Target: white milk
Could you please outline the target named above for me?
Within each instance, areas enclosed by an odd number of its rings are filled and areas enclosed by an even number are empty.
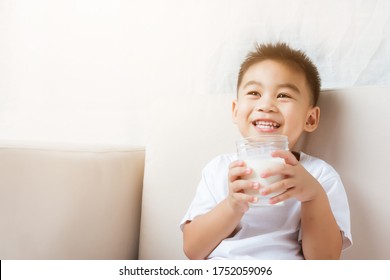
[[[283,179],[283,175],[278,175],[272,176],[265,178],[260,177],[260,174],[264,171],[270,168],[276,167],[284,164],[284,160],[281,158],[274,158],[270,156],[257,156],[256,158],[252,157],[247,159],[243,158],[241,159],[244,160],[248,167],[252,169],[252,173],[243,178],[252,181],[259,182],[260,188],[268,186],[274,183]],[[273,193],[265,196],[260,194],[258,190],[249,190],[245,192],[248,194],[255,195],[258,199],[257,203],[251,203],[251,206],[270,206],[269,201],[270,198],[279,194],[280,193]],[[280,202],[274,205],[283,205],[285,202]]]
[[[281,158],[275,158],[271,156],[272,151],[281,150],[288,150],[288,138],[284,135],[275,135],[271,134],[269,135],[261,135],[239,139],[236,143],[238,158],[246,162],[247,166],[252,169],[252,173],[250,175],[243,178],[248,180],[255,181],[260,183],[260,188],[268,186],[283,179],[284,176],[278,175],[265,178],[261,178],[260,174],[267,169],[279,166],[284,164],[284,160]],[[254,195],[258,198],[258,202],[250,205],[253,206],[272,206],[269,203],[269,199],[279,194],[280,193],[273,193],[266,196],[260,195],[259,191],[249,190],[248,194]],[[273,205],[282,205],[285,203],[281,202]]]

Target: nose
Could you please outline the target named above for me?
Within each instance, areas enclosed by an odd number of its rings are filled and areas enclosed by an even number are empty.
[[[272,97],[268,96],[263,96],[263,97],[259,99],[256,105],[256,108],[254,108],[258,111],[267,112],[276,112],[277,110],[277,106],[276,108],[275,102]]]

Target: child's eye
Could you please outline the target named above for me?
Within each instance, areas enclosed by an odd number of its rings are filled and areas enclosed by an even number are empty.
[[[278,96],[278,98],[291,98],[291,96],[285,93],[279,93]]]
[[[248,92],[247,95],[252,96],[261,96],[261,94],[259,92],[251,91],[252,92]]]

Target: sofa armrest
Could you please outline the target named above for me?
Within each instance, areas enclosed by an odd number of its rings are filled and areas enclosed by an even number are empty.
[[[125,148],[80,148],[68,147],[64,148],[11,145],[1,145],[0,150],[0,217],[2,230],[0,232],[0,259],[136,259],[138,255],[139,230],[144,162],[144,148],[133,147]]]

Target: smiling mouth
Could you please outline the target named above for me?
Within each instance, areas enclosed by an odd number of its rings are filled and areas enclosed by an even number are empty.
[[[257,120],[251,123],[256,127],[260,129],[265,129],[267,130],[280,128],[278,127],[282,126],[278,123],[271,121],[267,121]]]

